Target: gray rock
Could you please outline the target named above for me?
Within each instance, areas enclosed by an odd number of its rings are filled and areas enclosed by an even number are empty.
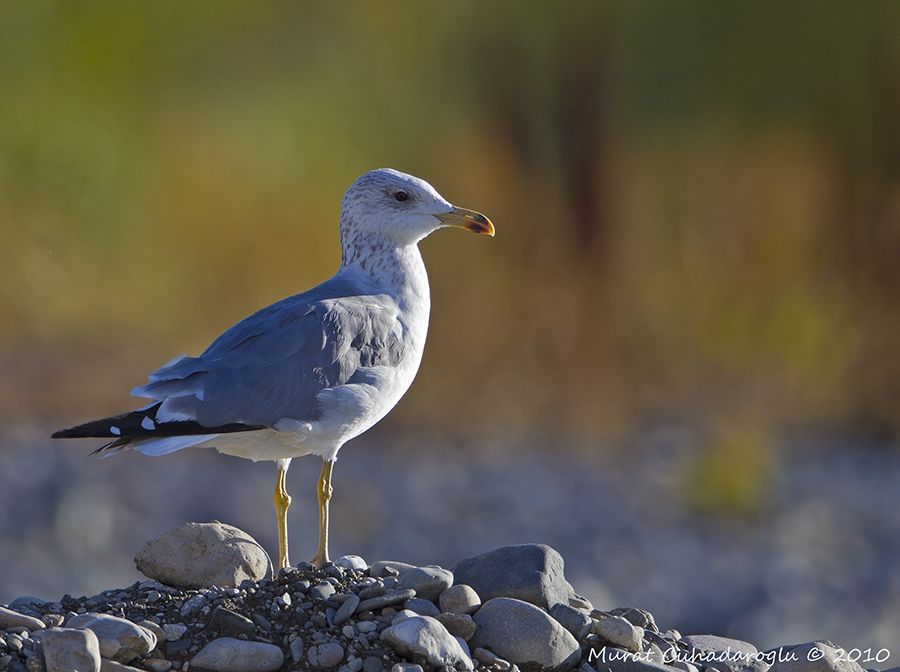
[[[846,657],[839,659],[838,647],[829,641],[815,641],[789,647],[782,647],[782,655],[786,652],[792,653],[791,660],[780,661],[777,657],[769,668],[769,672],[860,672],[864,669],[857,663],[848,661]],[[786,654],[781,658],[788,658]]]
[[[582,596],[575,594],[570,594],[568,601],[568,605],[573,608],[588,612],[588,613],[593,610],[593,606],[591,602]]]
[[[423,672],[423,669],[421,665],[409,663],[396,663],[391,667],[391,672]]]
[[[351,593],[349,595],[337,610],[334,616],[334,625],[339,626],[353,616],[360,602],[359,597]]]
[[[100,672],[141,672],[141,670],[128,665],[101,658],[100,668]]]
[[[252,636],[256,631],[256,626],[253,621],[237,613],[222,606],[218,606],[213,610],[208,627],[217,631],[220,635],[228,637],[238,637],[242,635]]]
[[[188,523],[165,533],[156,539],[147,543],[135,559],[137,569],[142,573],[165,584],[186,588],[197,588],[214,586],[227,587],[237,587],[245,579],[260,580],[272,572],[272,564],[263,548],[248,534],[232,526],[217,522],[207,523]]]
[[[292,659],[296,664],[303,660],[304,646],[304,641],[299,637],[296,638],[289,643],[289,649]]]
[[[712,635],[687,635],[682,640],[689,648],[704,652],[724,652],[738,654],[742,654],[745,659],[749,655],[757,653],[757,649],[753,644],[740,640]]]
[[[172,664],[170,661],[160,658],[148,658],[142,663],[146,669],[152,672],[166,672],[172,668]]]
[[[623,648],[630,652],[635,653],[640,651],[644,632],[642,628],[634,625],[621,616],[608,616],[593,622],[592,632],[598,636],[602,642]]]
[[[401,603],[415,597],[415,591],[410,589],[398,591],[389,591],[380,596],[362,600],[357,607],[356,612],[359,613],[366,611],[379,609]]]
[[[769,664],[757,656],[757,649],[753,644],[740,640],[712,635],[688,635],[681,640],[688,646],[688,654],[695,663],[705,664],[707,670],[725,672],[767,672]],[[714,659],[703,660],[703,654],[715,655]]]
[[[455,581],[472,587],[484,602],[496,597],[508,597],[528,602],[547,610],[557,603],[569,604],[570,588],[564,577],[564,563],[559,553],[550,547],[542,544],[525,544],[502,547],[460,562],[453,569]]]
[[[594,671],[611,672],[675,672],[675,668],[661,663],[650,661],[621,649],[611,648],[604,648],[600,656],[592,662]]]
[[[580,659],[580,645],[567,630],[544,611],[530,603],[516,599],[501,597],[488,600],[473,616],[477,628],[470,642],[472,646],[489,649],[502,658],[521,667],[526,672],[541,670],[553,670],[561,672],[577,665]]]
[[[632,607],[620,607],[612,610],[608,613],[615,616],[620,616],[634,625],[651,631],[655,633],[659,630],[651,613],[645,610]]]
[[[345,653],[343,647],[336,642],[328,642],[310,648],[307,654],[308,661],[313,667],[328,668],[337,666],[343,659]]]
[[[268,643],[246,641],[238,639],[225,637],[212,640],[191,659],[191,668],[197,667],[216,672],[274,672],[282,667],[284,660],[283,652],[279,647]]]
[[[177,641],[187,632],[188,628],[182,624],[164,624],[162,627],[166,641],[172,642]]]
[[[334,564],[338,567],[348,570],[365,571],[368,567],[365,560],[361,557],[357,555],[346,555],[337,559]]]
[[[384,666],[380,658],[374,656],[370,656],[364,659],[363,666],[363,672],[383,672]]]
[[[476,648],[473,653],[473,656],[479,661],[488,666],[495,666],[502,670],[508,670],[511,666],[509,662],[497,656],[492,652],[483,648]]]
[[[481,605],[481,600],[476,591],[468,585],[462,584],[457,584],[449,587],[440,594],[438,601],[441,611],[444,612],[472,615]]]
[[[450,612],[446,612],[438,615],[436,618],[453,635],[467,641],[472,637],[476,629],[475,623],[472,617],[467,614],[458,614]]]
[[[399,579],[399,589],[414,589],[417,596],[435,603],[443,591],[453,585],[454,577],[451,571],[438,567],[413,567],[403,572]]]
[[[180,610],[180,615],[183,617],[188,617],[201,610],[206,605],[206,598],[202,595],[197,594],[191,597],[184,602]]]
[[[118,662],[127,663],[136,658],[145,655],[155,648],[157,641],[156,635],[145,628],[123,618],[102,614],[88,613],[74,616],[67,621],[67,628],[91,629],[98,639],[100,652],[103,657]]]
[[[47,672],[71,672],[75,669],[79,672],[100,672],[101,658],[98,639],[92,631],[64,628],[50,628],[42,631],[40,638]]]
[[[550,615],[575,637],[579,642],[590,632],[592,625],[592,619],[584,612],[567,605],[560,603],[552,606],[549,612]]]
[[[419,614],[407,609],[403,609],[395,614],[392,618],[390,625],[394,625],[402,621],[415,616]]]
[[[157,642],[164,641],[166,638],[165,633],[159,624],[149,620],[145,619],[136,623],[138,625],[154,634],[157,638]]]
[[[44,628],[45,624],[38,618],[20,613],[11,609],[0,607],[0,630],[6,630],[18,627],[23,627],[33,632]]]
[[[373,621],[361,621],[356,624],[356,629],[361,633],[365,634],[370,633],[378,629],[378,624]]]
[[[407,600],[404,604],[404,608],[412,611],[419,615],[436,617],[441,613],[437,606],[431,601],[416,597]]]
[[[322,582],[310,588],[307,595],[312,599],[317,600],[326,600],[336,592],[334,586],[331,584],[326,582]]]
[[[382,578],[390,576],[397,576],[403,572],[414,567],[414,565],[396,561],[377,561],[373,563],[369,569],[370,576],[377,578]]]
[[[381,638],[402,655],[421,655],[432,665],[439,667],[446,665],[468,671],[473,670],[473,663],[463,650],[457,641],[440,622],[433,618],[425,616],[414,616],[382,631]]]
[[[671,664],[671,666],[681,670],[684,672],[699,672],[699,668],[691,663],[686,661],[675,659]]]

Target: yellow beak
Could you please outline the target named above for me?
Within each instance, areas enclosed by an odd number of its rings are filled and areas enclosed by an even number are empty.
[[[468,230],[478,234],[488,235],[492,237],[495,235],[495,229],[491,221],[484,215],[478,212],[458,207],[454,207],[452,212],[435,215],[435,217],[445,225]]]

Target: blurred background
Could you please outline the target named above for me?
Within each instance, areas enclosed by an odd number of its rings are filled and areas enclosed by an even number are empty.
[[[601,608],[629,604],[651,610],[663,627],[734,635],[764,646],[827,637],[848,648],[900,645],[900,64],[900,2],[585,2],[321,3],[212,1],[137,3],[37,1],[0,6],[0,602],[22,594],[89,594],[137,578],[130,559],[147,539],[187,520],[220,519],[240,526],[274,548],[273,468],[200,451],[153,460],[133,453],[102,461],[86,457],[93,444],[50,442],[50,430],[136,406],[126,392],[176,353],[195,353],[244,314],[329,277],[340,260],[336,220],[340,195],[359,173],[385,165],[423,176],[453,202],[488,213],[499,231],[494,241],[443,231],[422,243],[434,295],[430,339],[422,369],[409,395],[381,425],[345,448],[335,474],[334,551],[444,565],[503,543],[542,541],[563,552],[571,582]],[[313,554],[315,460],[306,459],[290,470],[294,557]]]

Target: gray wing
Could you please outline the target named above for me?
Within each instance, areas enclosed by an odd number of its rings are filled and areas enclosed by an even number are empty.
[[[157,417],[161,421],[194,420],[205,426],[213,427],[230,423],[270,426],[285,418],[301,421],[316,421],[321,412],[317,397],[322,390],[354,382],[354,376],[361,377],[369,366],[398,366],[406,350],[399,308],[393,299],[385,295],[347,294],[329,297],[324,285],[310,292],[286,299],[260,311],[227,330],[199,357],[180,357],[150,375],[148,384],[132,391],[137,396],[150,398],[163,402]]]

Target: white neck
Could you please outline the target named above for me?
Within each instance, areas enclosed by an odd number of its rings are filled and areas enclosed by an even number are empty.
[[[424,309],[426,316],[430,306],[430,291],[425,266],[416,243],[400,245],[379,237],[366,237],[358,236],[350,240],[343,239],[341,269],[353,269],[366,275],[378,289],[394,296],[404,308],[416,307],[418,311]]]

